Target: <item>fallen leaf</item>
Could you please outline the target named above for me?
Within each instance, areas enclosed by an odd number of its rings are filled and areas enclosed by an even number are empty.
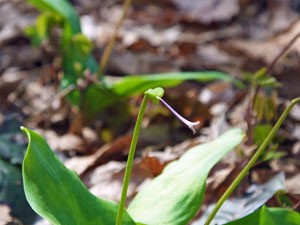
[[[223,1],[215,0],[208,1],[204,0],[187,0],[183,1],[179,0],[171,0],[183,13],[186,18],[191,21],[195,21],[200,22],[204,24],[210,24],[216,22],[223,22],[228,21],[238,14],[240,9],[238,0],[221,0]]]
[[[113,143],[107,144],[103,146],[92,154],[93,155],[78,157],[74,157],[70,159],[65,161],[65,165],[70,169],[74,170],[77,174],[81,176],[82,175],[90,169],[94,167],[96,167],[109,161],[110,160],[115,159],[119,157],[123,157],[127,154],[131,140],[131,135],[124,135],[115,140]]]
[[[104,165],[98,167],[94,170],[86,174],[83,179],[84,182],[92,193],[97,196],[100,197],[118,202],[120,199],[122,188],[123,179],[126,165],[126,163],[120,162],[111,161]],[[136,161],[133,166],[130,183],[128,189],[127,196],[128,202],[132,198],[137,191],[139,185],[147,179],[152,177],[150,170],[138,161]]]

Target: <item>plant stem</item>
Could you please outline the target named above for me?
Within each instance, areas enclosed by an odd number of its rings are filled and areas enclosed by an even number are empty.
[[[142,122],[147,103],[148,99],[148,95],[145,94],[142,102],[140,108],[135,126],[131,143],[128,156],[125,172],[123,182],[121,197],[117,214],[116,223],[114,224],[119,225],[123,224],[122,223],[122,218],[125,207],[126,200],[128,187],[129,185],[130,178],[133,165],[135,152],[138,139]]]
[[[116,41],[119,31],[122,26],[128,12],[129,8],[131,4],[131,0],[125,0],[123,4],[123,8],[122,15],[116,25],[113,35],[110,40],[108,44],[104,50],[104,52],[101,58],[100,63],[101,68],[100,69],[100,75],[104,75],[106,68],[108,62],[113,49],[113,47]]]
[[[270,132],[262,144],[244,168],[240,173],[235,179],[231,185],[230,185],[222,196],[217,203],[215,207],[209,216],[205,223],[205,225],[209,225],[223,204],[239,184],[243,178],[244,178],[260,156],[271,141],[284,121],[288,114],[291,110],[296,104],[300,103],[300,97],[293,99],[286,109],[284,111]]]

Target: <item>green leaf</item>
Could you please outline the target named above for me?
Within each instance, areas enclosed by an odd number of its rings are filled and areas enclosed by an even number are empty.
[[[149,225],[186,225],[193,217],[197,212],[202,202],[205,190],[206,180],[210,169],[228,152],[241,142],[244,136],[243,132],[239,129],[232,129],[219,137],[219,138],[209,143],[194,147],[187,152],[177,161],[170,164],[164,169],[163,173],[144,186],[142,190],[138,193],[129,206],[128,211],[135,221]]]
[[[283,208],[269,208],[265,206],[264,206],[259,209],[245,217],[225,224],[228,225],[239,225],[243,224],[252,225],[298,225],[300,220],[300,216],[299,212],[293,211],[289,209]]]
[[[96,60],[91,53],[93,46],[91,41],[87,37],[80,33],[75,35],[74,35],[67,41],[63,43],[61,49],[63,57],[63,67],[64,75],[61,84],[62,88],[64,89],[68,87],[72,84],[77,84],[79,78],[85,79],[84,76],[84,72],[88,72],[92,74],[95,74],[99,72],[99,68],[98,64]],[[69,97],[73,105],[80,104],[80,97],[76,98]]]
[[[118,95],[126,97],[142,93],[151,88],[160,86],[164,88],[169,87],[173,87],[180,84],[184,81],[190,80],[194,80],[204,82],[220,79],[219,80],[231,81],[240,86],[241,86],[241,83],[233,78],[229,75],[220,72],[212,71],[207,71],[205,72],[175,72],[158,74],[148,75],[137,75],[127,76],[122,79],[118,82],[112,85],[112,90]]]
[[[61,26],[62,24],[62,17],[59,15],[55,13],[49,12],[48,11],[43,13],[37,18],[35,26],[27,27],[24,31],[27,36],[30,37],[31,41],[34,46],[39,46],[44,40],[49,38],[50,36],[51,30],[56,26]]]
[[[24,182],[24,189],[27,200],[33,209],[40,215],[51,222],[54,225],[114,225],[117,211],[117,204],[98,198],[91,194],[83,184],[75,173],[67,169],[56,157],[43,138],[35,132],[23,127],[22,130],[28,135],[29,143],[23,164],[22,170]],[[123,218],[123,224],[130,225],[135,224],[126,212]]]
[[[157,87],[153,89],[148,89],[145,93],[146,96],[147,94],[149,98],[150,96],[150,98],[154,103],[158,103],[160,101],[156,98],[158,97],[162,98],[162,97],[164,94],[164,89],[160,87]]]
[[[120,105],[124,104],[121,100],[122,98],[116,95],[103,85],[101,84],[92,84],[83,92],[82,93],[82,98],[81,111],[84,117],[85,122],[90,122],[98,116],[100,112],[107,108],[108,107],[118,103],[118,105]]]
[[[254,129],[254,141],[257,146],[261,145],[265,139],[265,138],[271,130],[272,128],[273,127],[269,124],[258,124]]]
[[[78,15],[71,4],[70,4],[68,0],[26,0],[33,5],[38,9],[45,12],[47,11],[59,14],[62,17],[70,24],[72,31],[73,34],[81,32],[80,24]]]

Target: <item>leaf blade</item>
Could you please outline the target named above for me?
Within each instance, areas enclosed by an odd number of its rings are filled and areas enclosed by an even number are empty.
[[[160,224],[161,225],[186,225],[198,210],[203,198],[205,190],[206,179],[211,168],[227,153],[234,147],[242,141],[244,135],[240,129],[234,129],[227,132],[214,141],[203,145],[197,146],[191,149],[178,160],[168,165],[160,176],[157,177],[153,180],[140,191],[129,206],[128,211],[135,221],[150,225]]]
[[[225,224],[228,225],[238,225],[242,224],[253,225],[283,225],[281,224],[288,225],[298,225],[300,220],[300,213],[289,209],[283,208],[269,208],[265,206],[264,206],[259,209],[243,218],[227,223]]]
[[[117,204],[95,197],[88,191],[75,173],[67,169],[57,158],[42,137],[36,133],[26,128],[22,128],[28,137],[29,143],[23,163],[22,174],[23,174],[25,195],[32,208],[40,215],[55,225],[109,225],[114,225],[117,208]],[[124,214],[123,225],[133,225],[135,224],[128,214]]]
[[[215,80],[223,80],[233,82],[239,86],[242,84],[230,76],[226,74],[220,72],[214,71],[206,71],[202,72],[174,72],[157,74],[147,75],[136,75],[126,76],[116,83],[113,84],[112,87],[113,92],[120,96],[127,97],[136,94],[142,93],[151,88],[160,86],[164,88],[169,87],[173,87],[185,81],[190,80],[194,80],[204,82]]]

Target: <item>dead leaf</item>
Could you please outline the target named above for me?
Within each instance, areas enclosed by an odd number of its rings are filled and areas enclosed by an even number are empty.
[[[227,21],[231,19],[238,14],[240,9],[238,0],[221,0],[223,1],[215,0],[208,1],[204,0],[184,0],[186,1],[178,0],[171,0],[184,14],[184,15],[188,20],[195,21],[205,24],[209,24],[217,22],[223,22]]]
[[[289,193],[298,194],[300,194],[300,175],[299,173],[295,175],[290,178],[288,178],[286,179],[286,183],[287,189]]]
[[[171,162],[177,159],[179,157],[175,154],[170,152],[165,152],[167,151],[163,152],[149,152],[144,156],[142,157],[141,162],[142,164],[150,170],[152,175],[155,176],[160,175],[166,165]]]
[[[94,167],[96,167],[107,162],[112,159],[116,159],[122,157],[124,157],[127,153],[130,145],[131,139],[131,135],[124,135],[115,140],[113,143],[107,144],[103,146],[99,149],[93,154],[88,156],[76,157],[74,157],[66,161],[65,164],[67,167],[73,170],[79,175],[81,176],[90,169]]]
[[[0,225],[5,225],[12,222],[13,220],[13,219],[10,214],[10,208],[6,205],[0,205]]]
[[[23,225],[23,223],[18,219],[11,216],[11,209],[6,205],[0,204],[0,225]]]
[[[84,176],[83,180],[92,193],[99,197],[102,197],[106,199],[113,200],[118,202],[120,199],[122,189],[122,185],[126,164],[127,163],[119,162],[112,161],[104,165],[98,167],[94,170]],[[148,178],[153,177],[150,171],[140,163],[137,160],[134,164],[132,171],[130,183],[128,189],[127,195],[129,200],[131,199],[136,192],[138,187],[142,182]]]

